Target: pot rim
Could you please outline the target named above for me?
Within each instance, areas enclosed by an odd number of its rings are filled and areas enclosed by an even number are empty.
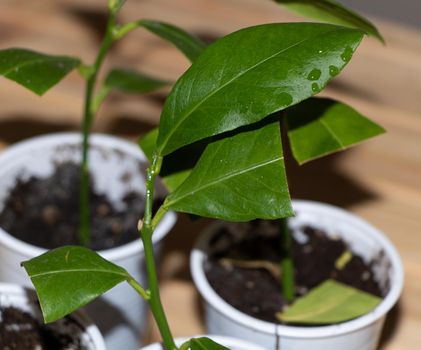
[[[209,335],[203,334],[205,335],[197,335],[190,337],[177,337],[175,340],[177,346],[192,338],[207,337],[220,344],[224,346],[229,346],[227,347],[235,346],[239,347],[244,350],[264,350],[263,348],[256,344],[243,340],[231,337],[216,335]],[[162,350],[162,343],[154,343],[141,348],[139,350]]]
[[[17,143],[9,147],[4,151],[0,153],[0,164],[8,164],[9,160],[18,158],[20,154],[36,147],[48,145],[54,146],[69,143],[77,143],[81,141],[81,134],[76,132],[63,132],[37,136]],[[103,134],[94,133],[90,135],[90,143],[117,149],[137,159],[142,162],[147,162],[147,159],[142,150],[135,144],[120,138],[114,136]],[[30,258],[40,255],[48,251],[47,249],[24,242],[16,238],[4,230],[0,226],[0,243],[6,246],[11,250],[17,252]],[[133,241],[120,246],[108,249],[97,251],[103,258],[117,262],[121,259],[143,252],[143,244],[139,238]],[[172,211],[168,211],[158,226],[152,238],[154,244],[163,239],[173,226],[176,220],[176,214]]]
[[[101,333],[97,327],[88,316],[84,313],[78,310],[73,313],[72,312],[72,316],[83,329],[83,333],[88,335],[92,343],[95,347],[95,350],[104,350],[106,349],[103,337]],[[21,286],[16,284],[0,282],[0,294],[14,295],[20,298],[27,303],[33,303],[38,304],[38,300],[35,291],[32,289]]]
[[[234,308],[220,297],[211,287],[204,273],[203,264],[207,256],[206,252],[209,240],[215,229],[224,223],[218,222],[209,226],[199,237],[190,256],[190,267],[193,280],[201,295],[205,300],[220,313],[229,318],[234,322],[246,327],[268,334],[298,338],[321,338],[329,336],[350,333],[374,323],[385,315],[396,303],[403,289],[403,268],[399,254],[388,238],[383,235],[379,230],[360,218],[340,208],[327,204],[304,200],[293,200],[293,207],[298,211],[315,212],[338,217],[341,221],[350,222],[374,238],[390,260],[393,273],[391,277],[392,282],[390,290],[384,299],[373,311],[358,318],[338,324],[332,325],[312,327],[303,327],[280,325],[254,318]]]

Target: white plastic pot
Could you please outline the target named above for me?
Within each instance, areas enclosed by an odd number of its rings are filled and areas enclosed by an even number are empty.
[[[34,291],[14,284],[0,283],[0,307],[8,307],[12,306],[30,314],[35,317],[38,321],[42,322],[42,317],[36,295]],[[81,331],[80,334],[80,341],[85,350],[104,350],[106,349],[103,338],[99,330],[85,314],[79,311],[78,311],[69,316],[68,315],[68,320],[73,321]],[[59,320],[55,327],[59,327],[62,332],[66,332],[69,327],[68,322],[60,322]],[[74,328],[68,330],[73,334]]]
[[[375,310],[359,318],[339,324],[317,327],[301,327],[280,325],[255,319],[235,309],[221,298],[211,287],[205,276],[203,265],[207,258],[208,245],[212,236],[223,223],[217,223],[201,235],[191,255],[191,269],[194,282],[205,302],[205,320],[208,331],[212,334],[228,335],[247,340],[251,340],[269,350],[373,350],[377,348],[382,327],[387,313],[396,303],[401,293],[403,286],[403,270],[399,255],[389,240],[375,228],[361,219],[339,208],[315,202],[303,201],[294,201],[293,206],[296,213],[295,217],[289,220],[290,227],[297,228],[307,225],[322,229],[332,236],[340,236],[348,243],[352,251],[360,255],[368,261],[375,259],[374,273],[381,286],[385,288],[390,287],[384,299]]]
[[[218,343],[232,350],[265,350],[265,349],[255,344],[246,341],[228,337],[221,336],[207,335],[203,335],[209,338]],[[142,348],[139,350],[165,350],[161,343],[156,343]],[[190,338],[177,338],[175,342],[178,347]],[[203,336],[195,336],[196,339]]]
[[[90,142],[90,170],[93,175],[97,191],[106,194],[116,205],[122,205],[121,199],[127,191],[135,190],[143,194],[145,193],[145,184],[143,171],[146,167],[146,158],[137,145],[118,138],[104,135],[92,135]],[[0,210],[9,191],[14,185],[18,177],[25,178],[32,176],[47,177],[53,173],[55,161],[80,161],[80,135],[76,133],[61,133],[38,137],[16,144],[0,154]],[[88,313],[104,335],[108,350],[121,349],[133,350],[139,347],[139,339],[146,330],[147,312],[145,303],[128,284],[120,284],[86,307]],[[15,238],[0,228],[0,281],[24,285],[32,287],[30,280],[19,264],[24,261],[44,253],[45,249],[25,243]],[[125,268],[141,285],[146,285],[146,276],[144,270],[143,245],[139,239],[119,247],[98,252],[103,257]],[[169,212],[157,228],[153,238],[156,250],[160,250],[158,242],[170,231],[176,220],[174,212]]]

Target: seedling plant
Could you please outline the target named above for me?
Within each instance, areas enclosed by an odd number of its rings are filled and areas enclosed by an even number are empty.
[[[332,0],[308,1],[275,1],[301,14],[336,24],[312,23],[272,23],[241,29],[222,38],[208,46],[181,29],[165,23],[143,19],[122,25],[117,23],[117,15],[125,0],[108,0],[109,18],[105,35],[94,64],[88,65],[73,57],[47,55],[23,49],[0,50],[0,74],[41,95],[76,67],[86,80],[86,87],[83,129],[80,242],[89,242],[87,205],[89,133],[94,116],[105,97],[114,89],[130,92],[147,92],[163,86],[168,83],[133,71],[117,69],[111,71],[97,90],[98,73],[112,43],[139,27],[144,28],[175,45],[193,64],[175,83],[162,110],[159,127],[145,136],[140,143],[150,162],[145,181],[146,188],[144,217],[139,222],[139,232],[144,248],[149,287],[142,286],[124,269],[106,260],[90,249],[80,246],[67,246],[52,250],[23,264],[37,291],[45,321],[52,322],[83,306],[124,280],[149,304],[167,350],[177,350],[161,303],[152,242],[153,233],[168,210],[230,221],[248,221],[259,218],[283,220],[284,259],[281,263],[283,292],[287,299],[292,300],[294,295],[294,269],[291,257],[291,237],[286,225],[286,218],[294,215],[288,190],[281,139],[281,126],[286,128],[293,155],[300,164],[349,146],[382,133],[383,129],[343,103],[329,99],[314,97],[347,65],[365,33],[383,39],[371,23]],[[292,306],[283,317],[304,323],[340,322],[363,314],[378,304],[379,299],[330,280]],[[328,307],[330,313],[308,319],[299,316],[310,314],[315,299],[319,303],[338,293],[350,293],[350,300],[357,306],[351,310],[336,302]],[[152,207],[155,184],[159,175],[170,192],[154,215]],[[207,338],[187,340],[179,349],[226,349]]]

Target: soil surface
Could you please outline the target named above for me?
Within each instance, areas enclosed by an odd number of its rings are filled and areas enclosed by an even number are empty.
[[[64,319],[65,325],[64,330],[60,330],[53,326],[41,324],[32,316],[28,313],[13,307],[0,308],[1,323],[0,321],[0,349],[5,350],[77,350],[85,348],[80,342],[81,327],[68,319]]]
[[[44,248],[51,249],[65,245],[79,245],[78,236],[79,212],[79,191],[80,173],[79,166],[73,163],[64,163],[57,166],[55,173],[50,177],[43,179],[33,177],[26,180],[19,179],[7,198],[4,209],[0,214],[0,227],[22,241]],[[126,206],[126,210],[117,210],[105,195],[94,192],[91,183],[90,203],[91,237],[90,248],[97,250],[107,249],[119,246],[129,242],[139,237],[137,227],[138,220],[143,217],[144,207],[144,196],[134,192],[127,193],[123,201]],[[155,200],[154,207],[158,206],[163,200]]]
[[[274,315],[280,311],[288,304],[281,294],[281,284],[274,271],[278,267],[281,260],[281,248],[279,221],[256,220],[249,224],[238,224],[237,226],[242,232],[240,239],[225,227],[221,228],[211,241],[211,255],[205,266],[205,273],[212,287],[223,299],[237,309],[256,318],[271,322],[280,323]],[[337,269],[334,264],[348,248],[344,240],[330,238],[322,231],[309,227],[303,227],[300,231],[298,239],[294,233],[293,246],[293,259],[295,264],[296,296],[301,296],[325,280],[330,278],[381,297],[383,293],[373,277],[371,264],[366,264],[361,257],[353,255],[343,269]],[[263,260],[266,265],[261,266]],[[249,266],[244,266],[246,261]]]

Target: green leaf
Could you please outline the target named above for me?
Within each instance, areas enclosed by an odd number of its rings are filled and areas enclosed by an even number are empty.
[[[292,212],[285,173],[280,135],[279,120],[262,125],[252,125],[253,128],[247,127],[234,133],[230,133],[208,145],[188,178],[173,192],[169,195],[164,203],[164,207],[205,217],[218,218],[233,221],[247,221],[258,218],[270,219],[291,216]]]
[[[297,23],[269,24],[243,29],[227,36],[210,45],[183,76],[178,80],[166,101],[162,114],[157,144],[160,155],[168,154],[185,145],[204,138],[231,130],[241,126],[257,122],[272,113],[297,103],[319,92],[332,77],[331,71],[333,66],[338,73],[351,58],[363,35],[361,31],[325,24]]]
[[[312,98],[302,102],[297,105],[287,109],[285,112],[287,119],[289,140],[294,157],[300,164],[336,151],[345,149],[350,146],[385,132],[383,128],[366,118],[346,104],[325,98]]]
[[[190,344],[189,349],[192,350],[229,350],[229,349],[215,342],[210,339],[205,337],[200,337],[202,338],[192,338],[189,342]]]
[[[344,284],[331,280],[327,280],[304,296],[299,299],[283,313],[278,313],[277,316],[281,321],[290,323],[311,324],[330,324],[342,322],[361,316],[371,311],[381,303],[382,299]]]
[[[160,177],[169,192],[172,192],[181,185],[188,176],[200,157],[208,143],[212,140],[209,139],[205,139],[184,147],[164,157],[160,173]],[[155,128],[139,140],[139,145],[151,163],[153,155],[156,149],[156,142],[158,134],[158,128]]]
[[[67,246],[52,250],[28,261],[22,263],[33,283],[37,292],[39,299],[45,322],[52,322],[61,318],[93,300],[118,284],[130,278],[129,274],[122,268],[106,260],[94,252],[86,248],[77,246]]]
[[[180,28],[170,24],[162,22],[151,20],[142,19],[139,22],[143,27],[165,40],[170,42],[182,52],[191,62],[195,61],[204,50],[206,46],[202,41]]]
[[[76,58],[65,56],[57,56],[47,55],[29,50],[17,48],[0,50],[0,74],[9,79],[16,82],[37,94],[42,95],[66,76],[72,70],[80,65],[80,60]]]
[[[360,29],[367,33],[367,34],[375,37],[383,43],[385,41],[375,26],[368,20],[347,8],[338,2],[333,0],[274,0],[278,3],[290,10],[298,14],[311,19],[315,19],[324,22]]]
[[[117,89],[129,93],[144,93],[153,91],[161,88],[171,83],[170,82],[157,79],[141,73],[135,71],[123,69],[113,69],[107,76],[105,82],[105,86],[111,89]]]

